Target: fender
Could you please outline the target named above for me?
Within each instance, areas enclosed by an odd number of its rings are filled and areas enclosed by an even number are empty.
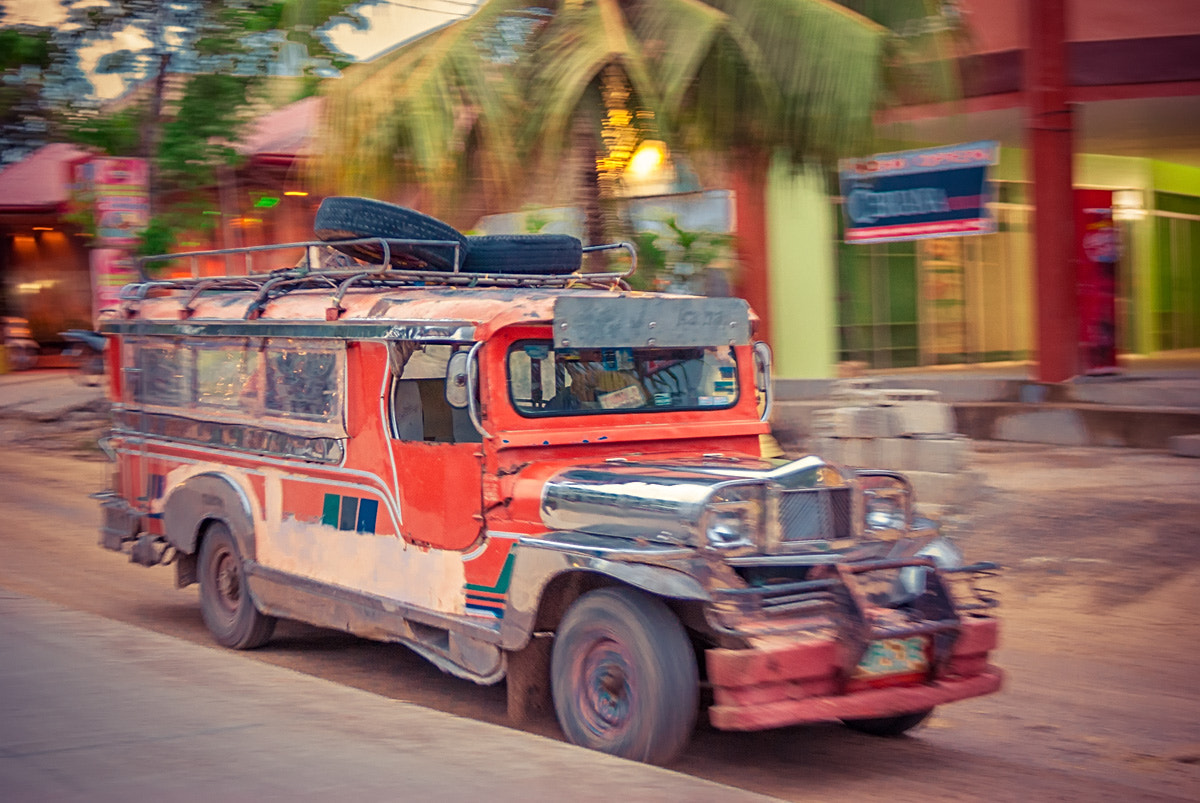
[[[531,637],[545,587],[556,577],[564,573],[582,571],[604,576],[659,597],[677,600],[707,601],[712,598],[690,570],[692,561],[699,560],[691,548],[666,545],[635,546],[625,539],[611,539],[616,549],[580,549],[562,541],[544,541],[534,538],[522,538],[515,550],[515,558],[508,609],[501,628],[501,640],[504,650],[522,649]],[[583,535],[585,539],[596,541],[596,537]],[[556,536],[569,536],[565,532]]]
[[[255,529],[249,501],[244,491],[231,478],[215,473],[206,473],[189,477],[172,488],[163,506],[163,522],[167,541],[180,552],[190,555],[195,554],[201,525],[207,519],[222,521],[229,527],[244,560],[255,559]]]

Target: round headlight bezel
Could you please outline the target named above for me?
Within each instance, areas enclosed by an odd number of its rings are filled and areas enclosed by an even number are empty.
[[[765,534],[766,498],[766,487],[761,483],[738,482],[725,484],[714,489],[706,504],[701,524],[704,546],[722,551],[757,547]]]

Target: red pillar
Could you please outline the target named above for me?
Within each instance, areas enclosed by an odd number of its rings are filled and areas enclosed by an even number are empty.
[[[737,295],[747,301],[760,319],[755,331],[755,337],[774,346],[772,339],[770,305],[769,255],[766,194],[769,166],[769,157],[757,151],[748,149],[736,153],[731,169],[731,177],[735,195],[736,244],[739,260],[739,270],[734,290]]]
[[[1073,200],[1072,195],[1073,121],[1067,93],[1066,0],[1026,0],[1029,43],[1025,68],[1027,104],[1030,115],[1027,135],[1033,184],[1035,263],[1037,295],[1037,380],[1058,383],[1078,374],[1078,314],[1075,281]]]

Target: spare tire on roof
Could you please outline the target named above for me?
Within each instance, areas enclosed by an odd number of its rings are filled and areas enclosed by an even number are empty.
[[[581,266],[582,248],[580,240],[568,235],[554,234],[534,235],[491,235],[467,237],[467,251],[463,266],[464,272],[548,275],[563,275],[577,272]]]
[[[445,241],[448,245],[389,243],[390,263],[398,267],[427,267],[440,270],[454,270],[454,242],[459,245],[460,260],[466,251],[467,238],[448,224],[412,209],[368,198],[331,195],[323,200],[315,217],[314,230],[317,237],[343,253],[377,264],[383,262],[383,247],[379,242],[341,245],[336,241],[369,237],[402,240]]]

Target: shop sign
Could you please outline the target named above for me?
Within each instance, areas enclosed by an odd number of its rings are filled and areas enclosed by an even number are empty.
[[[74,163],[72,203],[73,212],[90,215],[95,223],[90,262],[93,296],[93,315],[97,321],[102,310],[117,306],[119,290],[126,284],[138,280],[138,273],[129,254],[138,243],[140,234],[149,223],[148,168],[145,160],[136,158],[96,157]]]
[[[996,230],[995,220],[987,207],[992,197],[987,168],[997,162],[998,143],[990,140],[966,144],[876,155],[867,158],[841,160],[839,171],[845,226],[845,241],[853,243],[885,242],[960,235],[991,233]]]
[[[93,317],[98,321],[102,310],[119,307],[119,293],[125,285],[139,280],[139,274],[126,250],[106,248],[95,248],[90,251],[90,263],[93,292]]]
[[[99,157],[80,163],[76,167],[75,185],[82,201],[90,205],[95,221],[96,247],[127,248],[136,245],[140,234],[149,222],[148,169],[144,159]]]

